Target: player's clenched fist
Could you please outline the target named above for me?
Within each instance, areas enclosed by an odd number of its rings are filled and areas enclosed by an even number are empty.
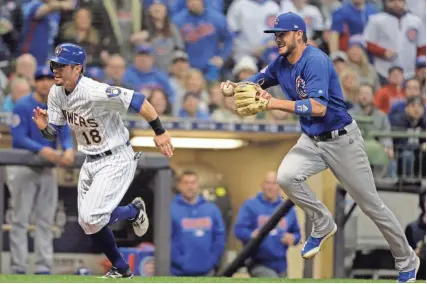
[[[37,108],[33,110],[33,116],[32,118],[33,120],[36,124],[39,129],[42,130],[46,128],[48,124],[48,120],[47,111],[42,109],[39,107],[37,107]]]
[[[171,139],[167,131],[160,135],[156,135],[154,138],[154,141],[156,146],[161,152],[163,154],[168,157],[172,157],[173,155],[173,151],[174,149],[172,144]]]

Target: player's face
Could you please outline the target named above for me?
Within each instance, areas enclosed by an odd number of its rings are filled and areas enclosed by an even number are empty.
[[[48,96],[51,86],[52,88],[53,83],[53,79],[48,77],[44,77],[46,78],[42,78],[35,81],[35,89],[38,94],[42,96]]]
[[[182,176],[178,186],[180,193],[182,194],[185,199],[190,200],[194,198],[198,193],[199,192],[199,188],[198,177],[195,175],[185,175],[183,176]]]
[[[292,51],[296,48],[296,41],[295,34],[297,34],[293,31],[289,31],[287,32],[281,32],[275,33],[275,40],[277,45],[279,49],[279,54],[286,57],[290,55]]]
[[[75,66],[62,64],[54,62],[51,62],[50,65],[54,75],[54,81],[55,85],[59,86],[63,86],[64,84],[69,83],[76,78],[78,78],[81,69]]]

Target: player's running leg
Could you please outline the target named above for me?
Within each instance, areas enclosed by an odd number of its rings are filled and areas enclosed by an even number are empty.
[[[131,204],[124,206],[119,206],[115,208],[111,214],[110,220],[108,224],[109,225],[116,223],[123,220],[127,220],[131,221],[134,231],[137,236],[141,237],[147,232],[149,225],[149,220],[146,213],[146,209],[144,201],[141,197],[138,197],[133,200]]]
[[[346,128],[348,134],[341,136],[335,140],[317,144],[323,150],[325,159],[338,179],[361,209],[376,225],[384,236],[390,247],[391,252],[395,260],[396,267],[399,271],[399,282],[406,282],[415,280],[416,274],[419,264],[419,260],[413,250],[409,245],[405,236],[404,232],[394,214],[391,212],[380,198],[377,192],[373,176],[364,146],[364,141],[360,131],[355,122]]]
[[[307,259],[313,257],[320,249],[323,242],[334,234],[336,230],[336,226],[330,213],[326,206],[316,198],[314,192],[310,189],[306,183],[307,178],[320,172],[328,168],[319,153],[319,150],[309,137],[303,134],[299,139],[296,145],[291,149],[282,162],[278,171],[278,182],[289,198],[299,207],[304,211],[313,224],[313,230],[302,251],[302,256]]]
[[[115,218],[124,219],[135,216],[136,210],[133,210],[129,207],[116,209],[119,204],[133,179],[136,170],[137,162],[134,158],[134,152],[130,146],[123,146],[113,150],[113,154],[109,156],[98,158],[88,158],[84,166],[90,173],[93,178],[89,190],[87,190],[79,204],[79,222],[86,234],[90,235],[93,240],[94,244],[98,245],[110,261],[113,267],[104,277],[111,278],[128,278],[133,276],[129,266],[122,257],[116,245],[113,233],[108,226],[113,211],[115,211]],[[85,185],[84,178],[80,184]]]

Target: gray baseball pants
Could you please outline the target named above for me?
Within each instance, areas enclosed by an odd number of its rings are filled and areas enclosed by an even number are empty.
[[[28,252],[28,228],[31,220],[35,221],[35,236],[34,240],[36,272],[51,272],[53,259],[53,233],[50,227],[54,224],[54,219],[57,206],[58,192],[57,178],[54,170],[49,168],[39,169],[34,169],[27,167],[14,167],[7,167],[7,176],[9,189],[11,194],[12,220],[10,235],[10,249],[12,261],[12,270],[17,271],[26,272],[27,268]]]
[[[322,237],[329,233],[334,227],[334,221],[327,207],[317,199],[306,183],[307,178],[318,173],[330,168],[340,182],[365,214],[376,224],[388,243],[392,254],[395,259],[395,267],[400,271],[409,271],[416,268],[417,262],[415,253],[408,244],[404,232],[395,216],[385,205],[377,193],[376,187],[364,145],[364,140],[356,122],[354,121],[346,127],[347,134],[332,139],[324,142],[317,142],[304,134],[299,139],[297,143],[289,152],[283,160],[278,171],[278,182],[290,199],[299,207],[304,210],[306,214],[313,224],[312,237]]]

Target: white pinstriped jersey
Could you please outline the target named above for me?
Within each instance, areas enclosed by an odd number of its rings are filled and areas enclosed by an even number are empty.
[[[68,123],[70,127],[75,133],[78,144],[78,150],[86,154],[98,154],[125,144],[129,139],[129,133],[122,120],[121,115],[126,113],[129,107],[134,91],[123,88],[110,86],[106,84],[98,82],[86,77],[82,77],[73,91],[67,95],[64,91],[64,87],[54,85],[51,87],[48,99],[48,122],[57,125],[64,125]]]

